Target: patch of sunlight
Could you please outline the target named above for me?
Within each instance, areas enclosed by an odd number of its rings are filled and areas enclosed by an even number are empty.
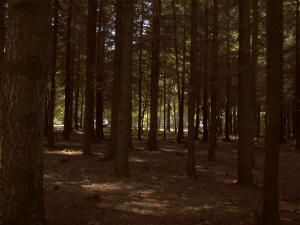
[[[127,185],[123,183],[95,183],[93,184],[81,185],[82,188],[87,189],[93,191],[98,190],[96,191],[106,192],[110,192],[124,190],[129,190],[134,189],[134,187],[130,185]]]
[[[129,162],[135,162],[142,163],[147,161],[143,159],[141,159],[134,157],[135,158],[131,158],[130,157]]]
[[[63,151],[47,151],[44,153],[51,155],[51,154],[60,155],[72,156],[75,155],[80,155],[83,153],[80,151],[76,151],[68,149],[64,149]]]
[[[190,211],[196,211],[211,210],[215,208],[215,207],[214,205],[204,204],[205,205],[197,206],[192,206],[186,207],[183,209]]]

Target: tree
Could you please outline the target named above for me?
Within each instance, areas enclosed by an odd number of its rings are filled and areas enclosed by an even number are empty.
[[[209,49],[208,51],[209,37],[209,33],[208,14],[208,0],[205,0],[204,19],[204,48],[203,52],[204,56],[203,55],[204,60],[203,77],[203,137],[202,141],[205,143],[208,142],[208,122],[209,118],[208,99],[208,90],[209,92],[208,83],[208,57]]]
[[[67,26],[66,47],[66,51],[65,72],[65,101],[64,122],[64,126],[63,135],[65,139],[68,139],[70,134],[72,130],[72,98],[73,100],[72,94],[73,96],[72,89],[72,46],[71,42],[72,34],[72,22],[73,18],[72,5],[72,1],[70,0],[68,3],[68,13]]]
[[[50,79],[51,79],[50,83],[51,87],[50,86],[49,103],[49,110],[48,129],[48,133],[47,146],[53,148],[54,146],[54,114],[55,106],[56,86],[56,80],[57,50],[57,45],[58,25],[58,18],[59,4],[58,0],[54,0],[53,11],[54,11],[53,15],[54,21],[53,21],[52,42],[52,59]]]
[[[103,91],[104,85],[103,86],[104,78],[105,73],[104,75],[105,47],[105,40],[106,42],[105,33],[105,14],[104,3],[105,2],[101,1],[98,8],[98,17],[97,48],[97,66],[96,70],[97,74],[96,79],[96,136],[99,140],[100,139],[104,137],[103,124],[103,112],[104,108],[103,105],[104,89]]]
[[[213,30],[212,51],[212,65],[210,81],[211,81],[211,117],[210,136],[209,141],[208,160],[210,161],[215,160],[215,150],[217,146],[217,128],[218,124],[217,119],[217,95],[216,86],[218,70],[219,70],[218,63],[218,35],[219,29],[218,25],[219,19],[219,12],[218,14],[219,8],[219,2],[218,0],[214,0],[213,3]]]
[[[239,135],[238,146],[238,183],[242,185],[253,185],[253,175],[252,171],[253,167],[253,122],[254,114],[252,108],[253,108],[252,101],[251,80],[250,61],[250,1],[246,0],[240,0],[239,3],[239,69],[238,102],[238,131]]]
[[[191,70],[189,86],[188,109],[188,134],[187,147],[188,151],[187,170],[187,175],[192,178],[196,178],[195,159],[195,113],[197,94],[197,56],[197,16],[198,18],[197,11],[198,11],[197,4],[197,0],[191,0],[191,57],[190,64]]]
[[[275,225],[279,224],[279,192],[278,188],[279,168],[279,158],[280,136],[281,105],[277,103],[281,102],[282,86],[283,62],[283,0],[268,0],[267,3],[267,106],[267,114],[265,156],[264,181],[263,194],[263,207],[261,224],[266,225]]]
[[[1,80],[1,75],[3,71],[3,64],[4,54],[5,38],[6,34],[5,29],[5,7],[6,1],[2,1],[0,5],[0,78]]]
[[[296,62],[295,85],[295,101],[296,99],[295,106],[295,125],[296,131],[295,129],[296,145],[296,150],[300,150],[300,47],[299,43],[300,35],[300,23],[299,18],[300,20],[299,14],[299,10],[300,4],[298,0],[297,0],[296,7],[296,56],[295,58]]]
[[[158,126],[158,115],[157,117],[158,109],[158,102],[159,86],[158,81],[159,83],[160,60],[160,24],[161,4],[161,0],[153,0],[153,9],[152,14],[153,12],[152,31],[152,54],[151,77],[151,89],[150,94],[151,92],[150,113],[150,129],[148,139],[148,150],[153,151],[158,150],[157,136]]]
[[[94,134],[94,88],[95,70],[96,48],[96,34],[97,12],[97,2],[94,0],[88,0],[88,11],[87,34],[87,48],[86,69],[86,73],[85,106],[84,129],[84,142],[83,155],[91,155],[91,144],[94,140],[95,135]]]
[[[49,1],[43,0],[8,0],[9,10],[6,50],[5,70],[1,80],[0,101],[0,135],[1,139],[0,146],[1,151],[0,184],[0,224],[11,225],[46,224],[44,212],[43,197],[43,176],[42,137],[44,113],[45,108],[44,101],[46,94],[46,83],[48,63],[48,56],[49,16]]]
[[[118,177],[126,177],[129,175],[128,166],[128,151],[131,146],[131,97],[132,87],[131,66],[132,58],[131,60],[132,48],[133,22],[134,6],[134,1],[130,0],[118,0],[116,4],[117,19],[116,20],[117,25],[116,26],[116,52],[118,59],[117,64],[114,65],[118,67],[118,83],[119,81],[118,89],[117,122],[118,125],[116,133],[115,152],[114,175]]]

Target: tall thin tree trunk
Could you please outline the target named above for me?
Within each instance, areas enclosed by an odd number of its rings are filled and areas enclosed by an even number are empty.
[[[71,92],[72,68],[71,70],[72,64],[72,51],[71,46],[72,26],[72,19],[73,15],[72,10],[72,4],[71,0],[70,0],[68,4],[68,13],[67,26],[66,47],[66,55],[65,76],[65,101],[64,122],[64,126],[63,135],[65,139],[68,139],[70,134],[72,130],[72,124],[70,116],[70,111],[72,106],[71,97]]]
[[[232,83],[231,74],[231,49],[230,40],[231,36],[230,29],[230,19],[231,21],[230,14],[230,4],[228,4],[227,7],[227,14],[226,27],[227,31],[226,42],[226,96],[225,115],[225,136],[224,140],[227,142],[231,141],[230,140],[230,132],[231,114],[230,110],[231,108],[231,87],[232,89],[231,81]]]
[[[54,114],[55,108],[56,88],[56,79],[57,49],[57,45],[58,25],[58,18],[59,4],[58,0],[54,0],[54,4],[53,8],[54,12],[53,18],[54,18],[53,22],[52,41],[52,56],[51,73],[50,77],[51,81],[50,93],[49,100],[49,114],[48,112],[49,117],[48,122],[49,120],[48,129],[48,136],[47,143],[48,147],[53,148],[54,146]]]
[[[1,79],[3,71],[4,55],[5,39],[6,35],[5,22],[5,13],[6,7],[5,9],[6,0],[5,0],[0,3],[0,82],[1,80]]]
[[[94,101],[94,88],[95,72],[96,50],[96,33],[97,11],[97,4],[95,0],[88,0],[88,11],[87,34],[87,48],[86,71],[86,85],[85,106],[84,129],[84,142],[83,155],[87,155],[91,154],[91,144],[94,140]]]
[[[279,158],[280,136],[280,122],[281,106],[279,103],[281,102],[282,86],[283,62],[283,0],[267,0],[267,86],[267,120],[266,135],[265,158],[264,180],[263,195],[263,200],[262,225],[269,224],[275,225],[279,224],[279,186],[278,182],[279,176]]]
[[[6,51],[5,70],[2,74],[0,96],[0,147],[1,151],[0,184],[0,224],[11,225],[24,225],[35,224],[46,225],[43,198],[43,158],[42,143],[46,90],[47,73],[49,59],[48,54],[50,27],[49,22],[49,1],[43,0],[28,0],[24,1],[16,0],[9,0],[7,40],[6,45]]]
[[[105,55],[105,44],[106,40],[105,33],[105,18],[104,5],[104,1],[101,1],[98,8],[98,16],[97,49],[97,58],[96,79],[96,135],[97,139],[102,139],[104,136],[103,117],[104,105],[103,107],[104,101],[104,84],[103,86],[105,71],[104,67]]]
[[[153,151],[158,150],[157,136],[158,124],[158,108],[159,86],[159,82],[160,60],[160,26],[161,4],[161,0],[153,0],[153,11],[152,34],[152,55],[151,78],[151,89],[150,94],[151,92],[150,111],[150,129],[148,139],[148,150]]]
[[[205,34],[204,35],[204,50],[203,52],[204,56],[204,60],[203,83],[204,81],[203,88],[203,137],[202,141],[205,143],[208,142],[208,120],[209,115],[208,104],[208,90],[209,86],[208,79],[208,52],[209,36],[208,17],[208,0],[205,0],[204,29]]]
[[[213,14],[213,27],[212,54],[212,65],[210,81],[211,81],[211,117],[210,136],[209,141],[208,160],[210,161],[215,160],[215,152],[217,145],[217,129],[218,125],[217,118],[217,92],[216,90],[217,86],[216,86],[218,71],[218,34],[219,30],[218,25],[219,9],[219,0],[214,0],[213,3],[214,4],[213,9],[214,7]]]
[[[190,63],[191,71],[189,86],[188,109],[188,134],[187,145],[188,155],[187,166],[186,170],[187,174],[190,178],[196,178],[195,157],[195,118],[194,120],[197,95],[198,90],[197,89],[197,60],[197,18],[197,9],[197,0],[191,0],[191,53],[190,57],[191,57]]]
[[[237,177],[239,184],[249,186],[253,185],[253,171],[252,173],[253,165],[253,123],[254,113],[252,101],[253,100],[251,87],[252,87],[251,79],[250,56],[250,7],[251,9],[250,1],[246,0],[240,0],[239,5],[239,72],[238,99],[238,132],[239,136],[238,145],[238,173]]]
[[[141,6],[142,4],[141,10],[142,10],[141,14],[142,18],[140,23],[139,40],[139,91],[139,99],[138,118],[138,139],[141,140],[142,138],[143,129],[142,124],[142,92],[143,74],[143,39],[144,21],[144,1],[141,1]]]
[[[80,55],[81,55],[79,47],[78,46],[76,53],[76,70],[74,82],[75,94],[74,99],[75,97],[74,104],[74,126],[77,131],[79,130],[79,120],[78,116],[79,112],[79,106],[80,88]]]

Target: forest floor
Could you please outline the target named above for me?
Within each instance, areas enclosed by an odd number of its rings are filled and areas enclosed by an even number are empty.
[[[220,143],[216,154],[217,160],[213,162],[207,162],[207,144],[197,143],[197,165],[198,179],[190,180],[185,176],[186,150],[184,144],[178,144],[172,139],[160,142],[160,151],[154,152],[145,151],[146,141],[134,141],[135,149],[130,152],[130,178],[122,180],[112,177],[113,161],[104,162],[99,159],[107,150],[107,142],[93,145],[93,150],[96,156],[82,156],[82,136],[78,134],[72,134],[71,139],[67,142],[61,139],[60,135],[57,136],[57,146],[55,150],[45,149],[45,197],[46,213],[49,225],[243,225],[252,225],[261,208],[262,194],[262,181],[264,153],[262,144],[255,144],[256,163],[254,172],[257,188],[248,188],[236,185],[237,150],[235,142],[225,143]],[[294,151],[291,145],[285,144],[281,149],[280,186],[280,209],[282,225],[300,225],[300,154]]]

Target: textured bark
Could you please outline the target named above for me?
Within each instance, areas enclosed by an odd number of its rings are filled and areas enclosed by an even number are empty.
[[[106,40],[105,33],[105,24],[104,3],[105,2],[101,1],[98,8],[98,18],[97,49],[97,66],[96,85],[96,137],[101,140],[104,136],[103,118],[104,104],[104,84],[105,71],[104,67],[105,57],[105,44]]]
[[[46,224],[44,212],[43,195],[43,172],[42,141],[46,90],[45,86],[47,78],[48,60],[48,55],[49,17],[49,1],[43,0],[9,0],[9,14],[6,49],[5,71],[1,80],[0,103],[0,160],[0,225],[26,225],[30,224],[41,225]]]
[[[208,78],[208,59],[209,51],[208,47],[209,41],[209,36],[208,17],[208,0],[205,0],[205,4],[204,21],[204,33],[205,31],[204,38],[204,48],[203,55],[204,53],[203,80],[203,128],[203,137],[202,141],[205,143],[208,142],[208,122],[209,118],[208,99],[208,91],[209,87]]]
[[[85,105],[84,128],[84,142],[83,155],[87,155],[91,154],[91,144],[94,140],[95,136],[94,135],[94,91],[95,69],[96,47],[96,33],[97,11],[97,4],[95,0],[88,0],[88,11],[87,34],[87,49],[86,70],[86,74]]]
[[[197,95],[197,57],[197,9],[197,0],[191,0],[191,53],[190,58],[191,56],[190,65],[191,71],[189,85],[188,109],[188,134],[187,145],[188,155],[187,166],[186,170],[187,174],[190,178],[196,178],[195,157],[195,118],[194,120],[195,115],[195,111]]]
[[[295,85],[295,91],[296,95],[295,98],[296,102],[295,103],[295,126],[296,150],[300,151],[300,47],[299,43],[300,37],[300,23],[299,18],[300,20],[299,14],[299,10],[300,4],[298,0],[297,0],[296,9],[296,62]]]
[[[281,107],[279,103],[281,102],[282,86],[283,62],[283,0],[267,0],[267,86],[267,120],[266,135],[265,158],[264,180],[263,195],[263,207],[262,224],[267,225],[275,225],[279,224],[279,192],[278,188],[279,168],[279,153],[280,131],[280,121]]]
[[[239,3],[239,75],[238,82],[239,80],[238,91],[238,132],[239,136],[238,145],[238,184],[249,186],[253,185],[253,140],[253,123],[254,113],[252,101],[251,78],[250,61],[250,1],[246,0],[240,0]]]
[[[3,62],[4,56],[5,38],[6,34],[5,25],[5,6],[6,0],[2,1],[1,0],[0,7],[0,81],[2,76],[3,70]]]
[[[132,61],[131,57],[132,51],[133,22],[134,6],[134,1],[130,0],[117,0],[117,24],[116,36],[118,36],[117,40],[119,41],[116,46],[116,50],[119,56],[118,64],[114,65],[119,67],[119,77],[118,100],[119,104],[117,105],[118,111],[117,118],[118,128],[116,133],[115,152],[114,175],[120,177],[126,177],[129,175],[128,166],[128,151],[131,146],[131,96],[132,88],[131,65]]]
[[[72,99],[71,95],[72,95],[71,89],[72,75],[72,68],[71,70],[72,64],[72,52],[71,45],[72,25],[72,19],[73,15],[72,10],[72,4],[70,0],[69,5],[68,13],[67,26],[66,47],[66,54],[65,75],[65,101],[64,122],[64,126],[63,135],[65,139],[68,139],[70,134],[72,130],[72,123],[70,111],[71,111],[72,103],[71,99]]]
[[[77,131],[79,130],[79,106],[80,88],[80,56],[81,54],[78,47],[77,46],[76,53],[76,61],[76,70],[74,82],[74,89],[75,87],[74,94],[74,126]],[[76,43],[78,41],[77,39]]]
[[[53,20],[52,41],[52,59],[51,63],[50,86],[49,104],[48,111],[49,109],[48,116],[49,114],[48,125],[48,136],[47,143],[48,147],[53,148],[54,146],[54,116],[55,106],[56,86],[56,75],[57,55],[57,45],[58,25],[58,18],[59,4],[58,0],[54,0],[53,9]]]
[[[153,11],[152,34],[152,54],[151,77],[151,88],[150,93],[151,97],[150,106],[150,129],[148,139],[148,150],[153,151],[158,150],[157,136],[158,126],[158,107],[159,87],[159,83],[160,60],[160,24],[161,4],[161,0],[153,0]]]
[[[258,1],[252,1],[252,44],[251,65],[251,74],[253,95],[254,117],[255,129],[254,134],[256,137],[257,141],[259,140],[260,136],[260,107],[257,100],[257,81],[258,61],[258,40],[259,20],[259,8]]]
[[[144,21],[144,3],[145,2],[141,1],[141,14],[142,18],[140,23],[139,38],[139,80],[139,91],[138,89],[139,97],[138,118],[138,139],[141,140],[142,138],[143,129],[142,122],[142,92],[143,74],[143,64],[142,66],[143,60],[143,39]]]
[[[173,19],[174,39],[174,44],[175,56],[176,76],[177,91],[178,103],[179,120],[177,137],[177,141],[180,142],[182,141],[180,140],[184,137],[183,128],[183,114],[181,98],[181,88],[180,84],[179,65],[178,47],[177,28],[177,24],[176,5],[175,0],[172,0],[172,11]],[[184,45],[186,44],[184,43],[183,43]]]
[[[231,45],[230,41],[231,37],[230,28],[230,19],[231,21],[230,14],[230,4],[228,4],[227,8],[227,16],[226,27],[227,31],[226,42],[226,96],[225,115],[225,136],[224,140],[228,142],[230,141],[230,124],[232,119],[231,116],[231,91],[232,86],[231,83],[232,82],[231,75]]]
[[[210,81],[211,81],[211,117],[210,136],[209,141],[208,160],[210,161],[215,160],[215,152],[217,145],[217,131],[218,127],[217,116],[217,93],[216,89],[217,87],[216,80],[217,82],[218,68],[218,58],[217,60],[218,54],[218,22],[219,13],[218,12],[219,2],[218,0],[214,0],[213,2],[214,6],[213,13],[213,30],[212,51],[212,65]]]

